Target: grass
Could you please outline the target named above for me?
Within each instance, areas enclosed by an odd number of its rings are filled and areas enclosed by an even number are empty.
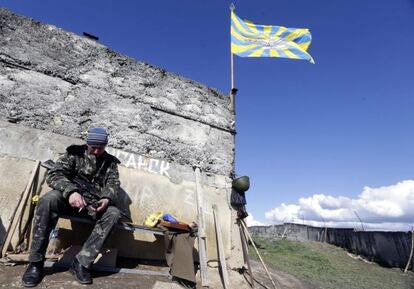
[[[385,268],[375,264],[370,264],[349,257],[343,249],[325,243],[313,242],[301,242],[284,240],[272,241],[260,238],[254,240],[264,248],[258,250],[266,263],[277,269],[295,276],[299,279],[304,280],[312,284],[321,289],[414,289],[414,272],[403,273],[401,269],[393,268]],[[251,255],[255,255],[253,247],[249,252]]]

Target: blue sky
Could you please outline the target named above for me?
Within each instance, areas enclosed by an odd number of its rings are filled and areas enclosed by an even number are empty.
[[[251,176],[251,189],[247,192],[248,210],[261,223],[304,220],[316,225],[322,218],[334,225],[352,225],[355,219],[351,211],[356,211],[376,229],[405,228],[414,221],[413,209],[414,201],[414,147],[414,96],[413,92],[414,0],[379,1],[375,0],[268,0],[235,1],[237,16],[257,23],[311,29],[313,41],[308,51],[316,61],[315,66],[305,61],[276,58],[235,58],[235,86],[239,89],[236,106],[236,174]],[[229,13],[229,1],[170,0],[166,1],[95,1],[73,0],[69,1],[1,0],[0,5],[18,13],[81,35],[85,31],[98,36],[103,44],[118,52],[163,68],[213,87],[225,93],[230,90]],[[341,216],[345,207],[349,211]]]

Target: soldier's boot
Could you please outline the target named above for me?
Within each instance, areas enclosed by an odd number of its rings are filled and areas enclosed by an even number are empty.
[[[29,263],[28,267],[25,272],[22,278],[22,282],[24,287],[33,287],[40,283],[43,277],[44,265],[44,261],[39,261],[41,262],[33,262]]]
[[[70,271],[76,278],[80,284],[90,284],[92,283],[92,279],[91,275],[86,267],[82,266],[77,259],[78,258],[75,258],[70,267]]]

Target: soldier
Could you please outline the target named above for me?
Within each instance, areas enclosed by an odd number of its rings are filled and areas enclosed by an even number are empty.
[[[55,226],[60,215],[67,214],[90,218],[96,221],[94,228],[78,254],[74,258],[69,270],[81,284],[92,284],[92,278],[88,270],[98,254],[104,242],[114,226],[120,218],[120,212],[115,203],[120,186],[118,168],[119,160],[105,151],[109,136],[104,128],[93,128],[88,131],[87,145],[73,145],[68,147],[65,154],[58,159],[53,168],[48,171],[47,183],[53,190],[45,194],[39,201],[34,218],[33,237],[31,244],[29,259],[30,263],[22,278],[23,286],[32,287],[37,285],[43,277],[43,266],[50,233]]]

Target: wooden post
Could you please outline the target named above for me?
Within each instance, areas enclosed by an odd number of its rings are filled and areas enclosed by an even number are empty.
[[[361,230],[364,231],[365,231],[364,226],[362,220],[358,214],[356,210],[354,210],[354,212],[360,222],[361,226]]]
[[[215,226],[216,232],[216,236],[218,253],[222,274],[224,289],[230,288],[229,287],[229,280],[225,258],[225,254],[224,250],[223,243],[219,221],[217,209],[217,205],[213,205],[212,207]]]
[[[409,259],[404,270],[404,273],[406,273],[408,269],[412,259],[414,247],[414,227],[412,227],[411,234],[412,232],[411,237],[411,249],[409,257]]]
[[[248,253],[247,243],[247,239],[243,228],[241,224],[241,220],[239,219],[237,220],[240,232],[242,247],[245,263],[247,263],[249,273],[250,277],[251,288],[254,288],[254,279],[252,270]]]
[[[253,239],[248,231],[247,227],[244,222],[245,221],[241,220],[241,223],[249,238],[251,242],[253,247],[254,247],[255,251],[261,262],[268,276],[271,281],[274,288],[277,289],[278,289],[265,264],[255,244]]]
[[[198,237],[197,235],[198,243],[199,257],[200,267],[200,271],[201,283],[203,287],[209,287],[208,280],[208,274],[206,248],[206,237],[205,230],[204,215],[203,206],[202,191],[200,183],[200,170],[197,166],[195,169],[196,193],[197,208],[198,224]]]
[[[36,209],[37,203],[33,203],[33,197],[37,196],[38,200],[42,189],[42,187],[46,181],[47,174],[47,170],[46,169],[43,173],[43,177],[42,177],[41,181],[38,182],[33,189],[34,194],[30,200],[30,208],[29,213],[27,219],[27,224],[25,227],[23,231],[25,231],[25,235],[23,241],[26,244],[28,249],[32,240],[32,229],[34,213]],[[41,170],[39,170],[39,176],[37,179],[39,180]]]

